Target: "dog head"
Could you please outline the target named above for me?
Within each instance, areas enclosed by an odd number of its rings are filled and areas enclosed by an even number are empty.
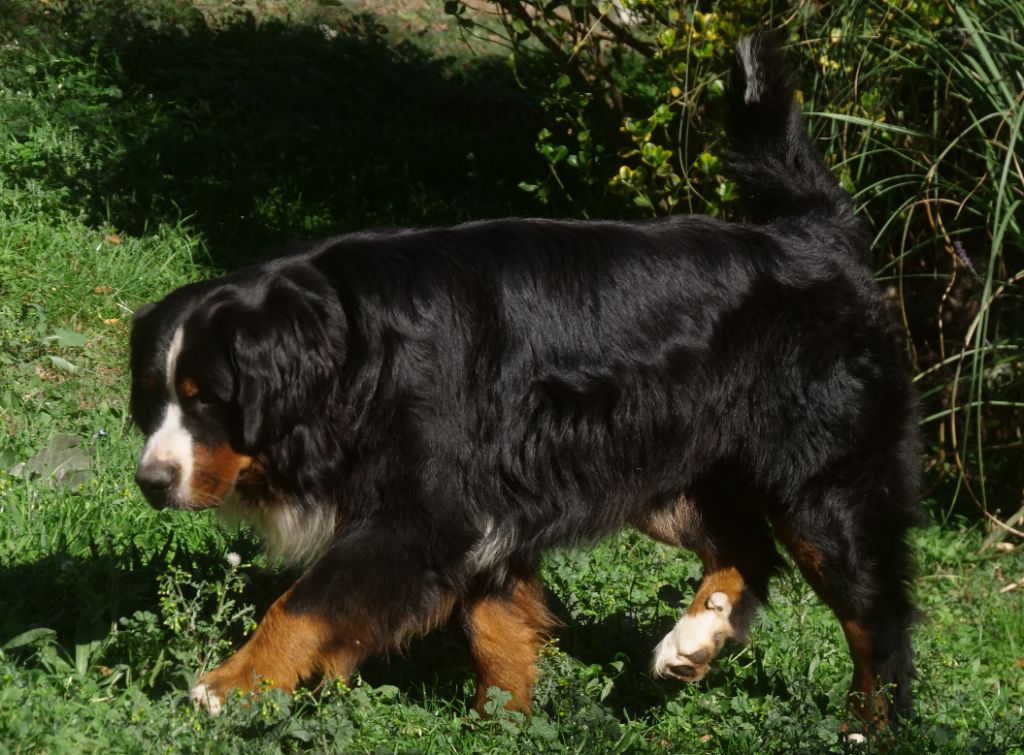
[[[145,439],[136,474],[136,482],[152,506],[197,510],[222,503],[242,480],[252,481],[265,473],[267,455],[303,425],[317,422],[336,381],[343,345],[343,319],[336,298],[324,289],[323,281],[296,271],[258,270],[254,273],[187,286],[136,312],[131,335],[131,412]]]

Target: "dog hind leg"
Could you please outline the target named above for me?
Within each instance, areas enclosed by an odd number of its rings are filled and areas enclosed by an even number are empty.
[[[727,504],[722,501],[714,508],[707,502],[699,512],[694,502],[682,498],[672,509],[657,512],[640,525],[640,530],[664,543],[695,550],[703,561],[704,577],[694,598],[681,618],[655,649],[652,670],[655,675],[673,677],[690,683],[702,679],[728,639],[745,640],[759,605],[767,598],[768,581],[778,567],[779,559],[770,533],[760,513],[752,510],[740,513],[724,508]]]
[[[905,534],[914,521],[912,508],[891,500],[891,488],[862,482],[860,486],[835,487],[813,492],[818,504],[801,508],[793,515],[775,522],[775,532],[792,555],[805,578],[836,615],[842,627],[854,666],[850,701],[855,714],[863,723],[883,726],[910,706],[914,670],[910,631],[917,615],[909,596],[910,553]],[[879,505],[888,498],[891,505]],[[863,475],[861,481],[873,479]]]
[[[511,587],[499,593],[491,593],[463,604],[462,616],[477,676],[476,710],[483,716],[489,687],[498,687],[511,693],[512,697],[505,707],[529,714],[531,689],[536,677],[536,663],[539,649],[556,621],[545,605],[542,584],[537,575],[524,579],[516,580]]]

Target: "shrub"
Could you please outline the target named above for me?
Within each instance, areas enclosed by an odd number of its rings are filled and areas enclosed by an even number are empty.
[[[673,0],[624,0],[620,2],[501,0],[494,16],[471,13],[461,1],[445,4],[466,31],[504,35],[526,85],[543,89],[547,121],[535,145],[547,162],[548,174],[521,186],[544,202],[567,204],[582,216],[651,216],[687,210],[732,216],[734,191],[723,165],[720,103],[733,44],[742,32],[766,26],[783,28],[801,86],[808,122],[827,158],[875,232],[875,267],[907,330],[911,361],[923,396],[923,427],[930,441],[932,480],[952,483],[952,501],[964,495],[987,513],[1024,484],[1021,427],[1024,407],[1024,325],[1020,303],[1024,266],[1020,204],[1024,195],[1020,133],[1024,110],[1024,6],[1014,1],[948,3],[937,0],[775,4],[749,2],[689,3]]]

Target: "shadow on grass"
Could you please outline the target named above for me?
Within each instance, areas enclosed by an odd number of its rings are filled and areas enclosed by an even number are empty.
[[[483,217],[538,213],[538,204],[517,185],[544,170],[532,146],[539,126],[539,107],[515,84],[511,70],[498,57],[438,56],[421,44],[395,38],[376,15],[338,16],[331,25],[312,26],[240,19],[214,27],[196,13],[154,21],[124,3],[104,12],[101,5],[78,2],[90,15],[43,21],[41,36],[96,66],[102,74],[84,91],[104,105],[81,125],[103,144],[103,159],[93,161],[74,179],[72,203],[87,207],[91,220],[139,235],[153,225],[185,219],[207,238],[216,266],[227,266],[261,256],[266,245],[372,226],[445,224]]]
[[[667,616],[655,626],[642,626],[627,612],[619,612],[592,623],[575,623],[568,616],[568,612],[550,592],[549,603],[562,623],[553,635],[560,650],[573,660],[562,670],[582,686],[592,673],[589,667],[601,667],[601,676],[614,676],[614,685],[602,704],[613,715],[624,720],[634,720],[662,707],[679,693],[683,683],[653,678],[649,670],[653,648],[675,622]],[[413,642],[405,652],[371,660],[361,669],[362,678],[374,686],[385,684],[393,685],[412,701],[422,704],[435,697],[464,702],[468,709],[472,704],[475,679],[464,632],[455,619],[440,630]],[[715,667],[710,675],[698,685],[700,689],[708,690],[721,687],[741,689],[749,695],[786,694],[777,684],[748,673],[735,679],[728,670]],[[621,671],[614,671],[616,662],[622,662]],[[735,648],[730,644],[725,653]]]
[[[3,597],[0,613],[0,646],[29,630],[43,628],[54,630],[61,647],[72,650],[75,644],[100,639],[109,629],[111,620],[148,604],[152,608],[156,593],[157,572],[148,566],[128,571],[113,557],[77,558],[57,553],[35,561],[0,568],[0,593]]]
[[[126,665],[139,681],[152,672],[144,692],[154,699],[169,692],[183,698],[197,671],[193,656],[204,650],[178,637],[157,618],[150,634],[121,625],[121,641],[112,641],[111,627],[139,610],[162,618],[161,578],[169,568],[160,554],[141,562],[106,555],[89,558],[54,555],[33,562],[0,569],[0,645],[39,627],[55,631],[58,653],[74,666],[82,656],[87,664],[82,673],[97,674],[105,667]],[[653,679],[649,672],[650,653],[659,638],[672,626],[670,618],[657,627],[641,627],[627,613],[616,613],[597,623],[573,624],[563,617],[563,626],[554,633],[560,650],[574,660],[559,670],[582,690],[595,665],[616,680],[602,707],[617,718],[636,719],[666,705],[681,689],[677,682]],[[464,632],[456,617],[439,630],[413,641],[406,649],[370,658],[359,671],[363,680],[373,686],[393,685],[411,702],[428,706],[438,699],[471,709],[475,679]],[[295,581],[296,573],[255,570],[248,572],[244,593],[236,597],[242,603],[256,606],[256,619]],[[220,549],[215,553],[184,551],[170,561],[205,579],[213,579],[225,569]],[[783,694],[777,684],[746,675],[737,680],[726,671],[714,673],[700,685],[709,689],[722,686],[742,688],[748,695]],[[54,670],[43,656],[37,656],[38,641],[6,651],[25,666]],[[259,548],[247,537],[232,544],[249,561]],[[159,661],[161,648],[173,646],[188,656]],[[230,639],[235,651],[245,642],[239,627],[232,628]],[[616,661],[625,662],[620,672],[611,671]]]
[[[119,555],[74,556],[58,552],[32,561],[0,567],[0,647],[14,643],[4,651],[30,666],[48,665],[36,655],[39,641],[18,641],[37,630],[47,631],[59,654],[72,663],[86,663],[81,673],[96,673],[98,666],[145,665],[147,661],[140,636],[124,631],[124,620],[139,612],[153,614],[153,628],[160,647],[169,642],[172,631],[164,625],[163,599],[170,599],[161,592],[162,582],[172,565],[188,575],[201,575],[204,580],[218,581],[226,570],[222,549],[201,552],[173,544],[170,538],[165,552],[142,556],[141,551],[131,548]],[[244,592],[234,597],[240,604],[254,604],[260,616],[295,577],[253,570],[246,575]],[[235,537],[229,546],[249,562],[259,549],[249,537]],[[165,677],[151,692],[165,691],[171,682]],[[240,645],[244,639],[239,627],[232,629],[233,638]],[[196,617],[182,614],[179,606],[176,618],[188,622]],[[122,634],[120,643],[113,629],[117,623]],[[195,593],[191,585],[183,586],[185,595]],[[203,616],[208,615],[212,607],[203,603]],[[180,669],[189,674],[195,669]]]

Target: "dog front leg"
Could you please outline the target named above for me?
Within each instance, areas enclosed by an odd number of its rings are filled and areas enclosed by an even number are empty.
[[[477,676],[476,711],[484,716],[489,687],[498,687],[512,694],[505,708],[530,713],[531,690],[537,676],[536,667],[538,652],[556,621],[545,605],[542,582],[537,574],[515,580],[503,590],[486,594],[469,601],[463,607],[463,619]]]
[[[447,620],[455,604],[455,591],[445,586],[442,573],[431,567],[422,545],[409,539],[396,538],[391,527],[366,527],[337,541],[299,581],[273,604],[249,641],[222,665],[201,677],[190,693],[196,705],[215,714],[221,710],[231,690],[255,691],[265,686],[291,692],[303,681],[315,677],[347,679],[363,659],[372,653],[401,645],[405,640],[434,628]]]
[[[196,705],[214,714],[219,713],[231,691],[252,692],[265,685],[291,693],[304,680],[319,676],[326,678],[348,677],[374,645],[370,638],[353,626],[340,626],[329,617],[310,612],[298,612],[288,606],[297,585],[287,592],[272,605],[252,636],[242,648],[216,669],[204,675],[191,690],[190,697]]]

